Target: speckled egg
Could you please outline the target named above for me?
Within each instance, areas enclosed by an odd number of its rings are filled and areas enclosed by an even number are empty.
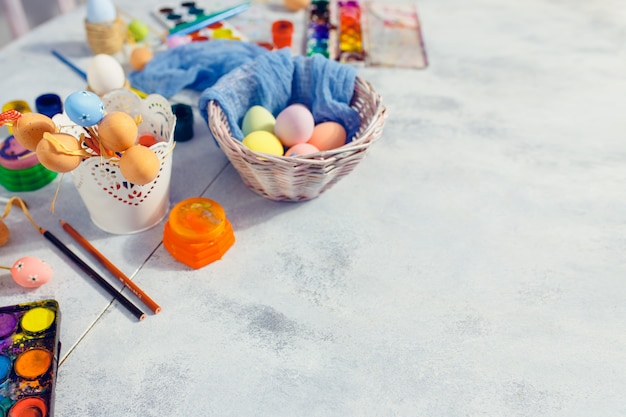
[[[63,133],[44,133],[44,139],[39,142],[36,149],[36,153],[39,160],[42,165],[52,171],[62,173],[71,171],[77,167],[82,161],[80,142],[74,136]]]
[[[53,133],[57,130],[55,123],[47,116],[37,113],[24,113],[13,126],[13,134],[16,140],[26,149],[32,151],[36,149],[37,145],[42,138],[44,133]]]
[[[19,259],[14,263],[11,269],[11,274],[14,281],[20,286],[28,288],[36,288],[48,282],[52,276],[52,268],[47,263],[40,259],[32,256],[27,256]]]
[[[301,104],[294,104],[287,107],[280,112],[276,118],[276,122],[274,128],[274,133],[279,139],[284,146],[289,147],[299,143],[307,142],[311,137],[315,124],[313,116],[309,109],[305,106]]]

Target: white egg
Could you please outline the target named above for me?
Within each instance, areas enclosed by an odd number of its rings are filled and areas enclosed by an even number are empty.
[[[90,89],[99,96],[101,96],[115,89],[123,88],[126,80],[126,76],[122,66],[113,56],[105,54],[96,54],[91,60],[87,69],[87,82]]]

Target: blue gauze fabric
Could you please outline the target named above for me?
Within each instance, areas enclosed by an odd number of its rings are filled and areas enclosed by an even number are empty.
[[[207,105],[210,100],[217,101],[227,117],[232,135],[241,141],[243,137],[240,125],[247,110],[254,105],[261,105],[275,116],[289,104],[302,103],[312,111],[316,123],[335,120],[344,126],[350,141],[360,126],[360,118],[357,112],[349,106],[354,90],[356,71],[354,67],[335,62],[320,55],[292,57],[288,47],[272,53],[252,43],[229,40],[212,40],[204,42],[195,42],[179,46],[155,55],[142,71],[131,72],[128,76],[130,83],[136,88],[147,93],[156,93],[168,98],[185,88],[201,92],[198,107],[204,119],[208,122]]]
[[[341,64],[316,54],[310,57],[298,56],[292,57],[288,48],[274,52],[264,54],[237,68],[218,80],[214,86],[204,90],[200,97],[198,106],[201,114],[208,122],[207,105],[211,99],[219,103],[228,120],[232,136],[242,141],[243,135],[240,126],[247,109],[255,105],[261,105],[275,116],[288,105],[298,103],[307,106],[313,114],[316,124],[326,121],[334,121],[342,123],[350,141],[360,126],[360,118],[356,110],[349,107],[354,91],[357,70],[352,66]]]
[[[142,71],[133,71],[128,74],[129,81],[133,87],[145,92],[159,94],[168,98],[185,88],[201,91],[213,85],[220,77],[241,65],[268,51],[264,48],[252,43],[221,39],[203,42],[191,42],[156,54],[147,64]]]

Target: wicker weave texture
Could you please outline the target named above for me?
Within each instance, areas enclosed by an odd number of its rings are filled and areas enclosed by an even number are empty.
[[[352,141],[338,148],[313,154],[294,157],[276,156],[254,152],[245,147],[242,142],[232,137],[226,116],[217,102],[211,101],[208,105],[208,124],[211,132],[247,187],[262,196],[275,201],[303,201],[315,198],[327,190],[352,171],[360,161],[364,159],[371,145],[379,139],[382,133],[387,114],[381,97],[367,81],[357,76],[351,105],[359,114],[361,121],[360,126]]]
[[[87,42],[94,54],[115,54],[123,49],[126,36],[126,25],[120,17],[117,17],[113,22],[99,23],[92,23],[85,21],[85,25]]]

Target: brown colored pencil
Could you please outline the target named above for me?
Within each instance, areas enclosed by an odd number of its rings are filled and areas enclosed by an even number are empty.
[[[161,311],[161,307],[155,302],[140,288],[121,271],[78,232],[68,223],[60,219],[60,223],[65,231],[78,243],[92,255],[109,271],[121,282],[133,292],[137,297],[140,300],[156,314],[157,314]]]

